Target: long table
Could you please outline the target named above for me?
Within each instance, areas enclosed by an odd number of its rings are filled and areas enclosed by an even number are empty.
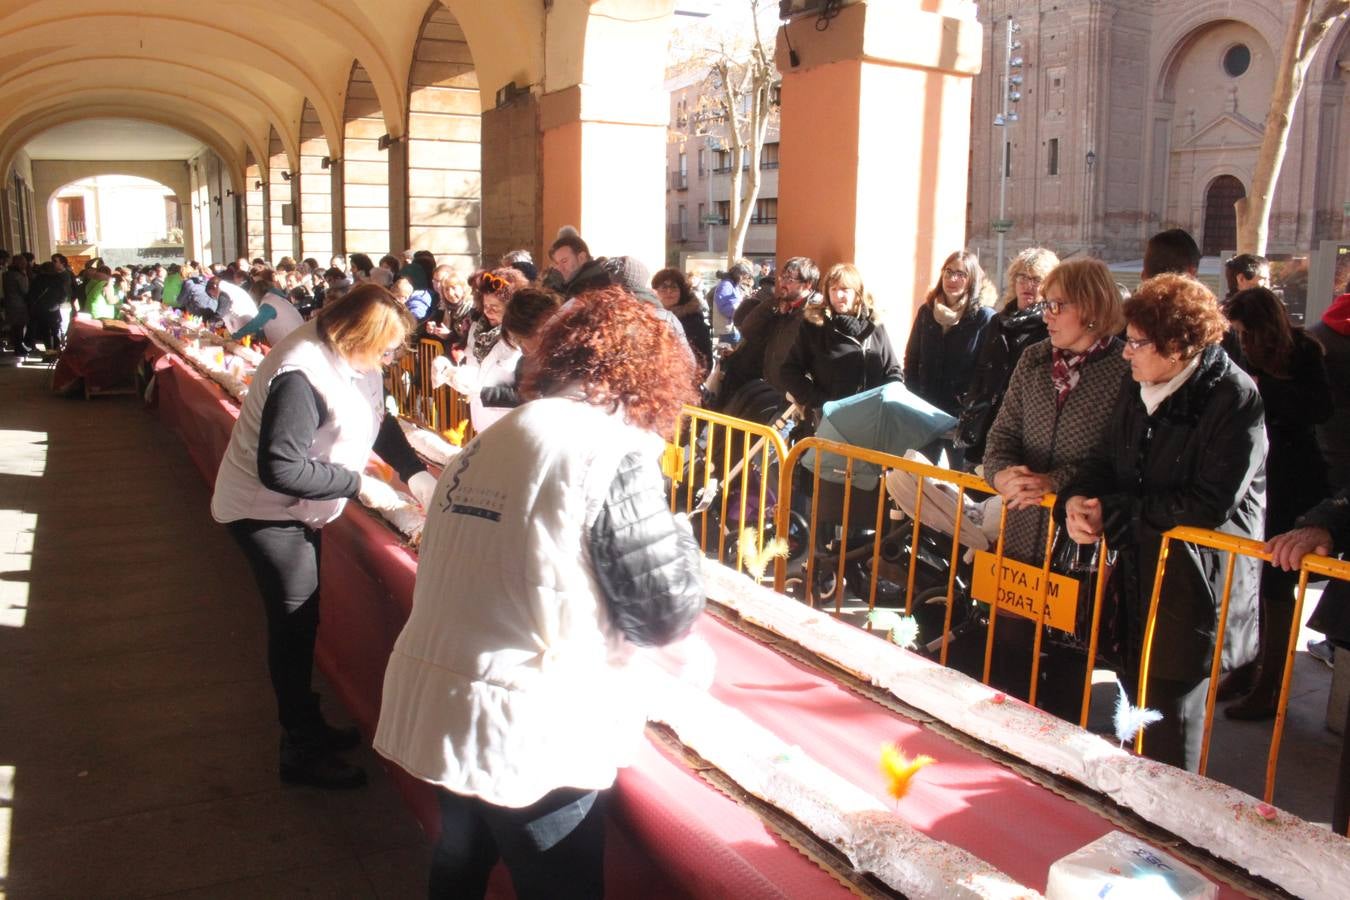
[[[896,740],[912,753],[929,753],[940,762],[926,770],[899,811],[912,824],[932,836],[966,848],[1029,887],[1044,891],[1049,864],[1118,826],[1109,819],[928,728],[847,689],[822,672],[794,661],[707,615],[696,628],[717,653],[718,667],[712,694],[884,800],[877,762],[880,744]],[[611,801],[607,880],[613,897],[826,897],[850,895],[841,884],[779,836],[757,815],[710,785],[658,743],[648,742],[633,765],[621,772]],[[394,532],[356,504],[349,504],[343,515],[323,530],[321,619],[316,661],[343,703],[368,736],[378,720],[383,675],[389,652],[410,611],[417,559]],[[169,353],[155,361],[159,416],[181,436],[202,476],[212,483],[237,413],[235,402],[178,356]],[[438,828],[431,788],[390,765],[394,778],[413,813],[431,836]],[[494,892],[511,895],[500,873],[494,880]],[[1223,898],[1245,896],[1227,885],[1220,887]]]

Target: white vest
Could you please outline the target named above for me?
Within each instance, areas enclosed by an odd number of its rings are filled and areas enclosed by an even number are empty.
[[[340,516],[346,499],[308,500],[272,491],[262,486],[258,474],[258,447],[262,414],[272,379],[286,372],[301,371],[322,400],[324,421],[316,432],[308,454],[310,459],[333,463],[360,473],[366,466],[384,413],[381,372],[360,373],[320,341],[314,321],[294,331],[265,357],[252,382],[219,469],[211,506],[212,516],[217,522],[226,523],[243,519],[274,521],[297,520],[317,529]]]
[[[587,537],[624,455],[637,451],[659,454],[663,441],[600,409],[576,400],[549,397],[520,406],[474,440],[443,472],[428,508],[411,615],[393,649],[386,673],[375,749],[418,778],[504,807],[525,807],[557,787],[608,788],[641,739],[645,715],[626,667],[632,648],[612,628],[588,558]]]
[[[266,342],[270,347],[275,347],[292,332],[304,325],[305,321],[300,312],[288,299],[269,294],[264,299],[261,305],[275,309],[276,316],[263,325],[263,335]]]
[[[229,307],[227,312],[222,318],[227,329],[232,333],[236,331],[257,315],[258,308],[250,293],[242,288],[230,282],[222,280],[219,284],[219,294],[229,299]]]
[[[480,362],[472,354],[474,334],[478,327],[476,322],[471,329],[468,340],[469,351],[464,365],[478,368],[479,390],[470,399],[470,416],[475,433],[480,433],[506,415],[511,409],[484,406],[481,397],[481,388],[506,384],[514,380],[516,365],[521,352],[500,337]]]

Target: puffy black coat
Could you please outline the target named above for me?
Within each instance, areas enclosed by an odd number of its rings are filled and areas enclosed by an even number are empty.
[[[1350,582],[1331,579],[1309,621],[1309,627],[1323,632],[1338,645],[1350,648]],[[1333,553],[1345,556],[1350,553],[1350,487],[1343,487],[1336,495],[1321,502],[1296,521],[1298,526],[1320,527],[1329,531],[1332,537]]]
[[[915,319],[904,356],[903,377],[909,390],[954,416],[960,413],[959,396],[965,392],[971,380],[986,327],[994,315],[992,308],[976,305],[968,308],[963,318],[945,332],[934,318],[932,307],[933,301],[928,301],[919,311]]]
[[[850,396],[885,384],[902,380],[901,366],[883,324],[867,321],[858,337],[850,336],[841,326],[842,317],[833,316],[816,325],[808,318],[799,326],[794,343],[781,367],[782,383],[799,403],[809,408],[818,408],[828,401]]]
[[[1118,599],[1116,639],[1127,666],[1137,668],[1163,532],[1184,525],[1216,530],[1255,540],[1262,539],[1264,521],[1266,440],[1262,401],[1256,387],[1217,344],[1204,349],[1198,369],[1149,416],[1136,384],[1123,390],[1100,443],[1059,496],[1054,514],[1062,525],[1066,500],[1074,496],[1101,498],[1106,544],[1120,553],[1109,587]],[[1225,573],[1226,553],[1173,541],[1166,568],[1151,667],[1153,677],[1196,682],[1209,674]],[[1260,560],[1239,557],[1235,570],[1224,649],[1225,670],[1251,660],[1256,653]]]
[[[664,483],[655,461],[640,454],[631,454],[620,461],[605,502],[589,533],[589,549],[596,577],[615,627],[633,643],[643,646],[660,646],[686,635],[704,608],[706,596],[701,579],[701,551],[688,522],[674,516],[669,509]]]
[[[960,397],[961,409],[957,431],[958,445],[966,449],[965,458],[971,464],[982,460],[988,433],[996,418],[1013,373],[1024,350],[1048,337],[1048,332],[1039,308],[1021,311],[1014,308],[1011,313],[998,313],[989,322],[981,339],[981,348],[969,387]]]

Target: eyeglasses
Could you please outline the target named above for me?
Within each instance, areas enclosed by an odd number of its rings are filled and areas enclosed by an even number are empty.
[[[1155,342],[1151,339],[1141,339],[1125,338],[1125,346],[1132,351],[1137,351],[1146,346],[1153,345]]]
[[[1044,309],[1054,315],[1060,315],[1067,307],[1078,305],[1079,301],[1073,300],[1046,300],[1041,304]]]
[[[490,272],[482,275],[481,282],[484,290],[490,293],[498,293],[510,287],[510,282],[505,279]]]
[[[402,344],[398,345],[383,352],[381,356],[381,364],[386,365],[392,364],[406,352],[407,348]]]
[[[1024,275],[1026,274],[1018,274],[1014,280],[1017,285],[1039,288],[1042,283],[1043,279],[1039,277]]]
[[[963,281],[969,279],[969,274],[964,271],[947,268],[943,268],[942,273],[943,277],[952,280],[959,280]]]

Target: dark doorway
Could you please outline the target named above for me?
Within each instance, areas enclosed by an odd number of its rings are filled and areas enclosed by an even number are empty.
[[[1208,257],[1236,249],[1237,240],[1236,213],[1234,204],[1245,196],[1245,188],[1235,176],[1223,175],[1215,178],[1207,190],[1202,253]]]

